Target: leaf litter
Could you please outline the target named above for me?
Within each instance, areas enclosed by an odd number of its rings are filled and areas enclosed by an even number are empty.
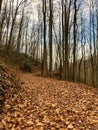
[[[18,76],[20,77],[22,82],[24,82],[21,86],[20,91],[13,94],[12,94],[10,90],[6,95],[6,99],[4,108],[3,112],[1,116],[2,117],[0,123],[0,130],[4,130],[2,129],[9,130],[98,130],[98,89],[94,88],[92,88],[83,84],[69,82],[67,81],[60,81],[53,79],[47,78],[43,78],[27,73],[19,73]]]

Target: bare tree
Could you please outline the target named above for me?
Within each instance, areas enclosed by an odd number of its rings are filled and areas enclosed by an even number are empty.
[[[22,33],[22,30],[24,18],[24,8],[26,7],[23,7],[22,14],[20,22],[18,35],[17,40],[17,48],[18,54],[20,51],[20,46]]]
[[[79,83],[81,79],[81,67],[83,59],[83,47],[84,49],[83,42],[83,21],[82,12],[81,15],[81,51],[82,55],[79,63]]]
[[[3,32],[3,26],[6,18],[7,10],[7,6],[6,8],[7,4],[6,2],[4,7],[3,7],[1,16],[0,23],[0,41],[1,43]]]
[[[12,39],[13,31],[16,19],[19,8],[24,2],[24,0],[21,0],[19,3],[18,0],[17,1],[16,8],[15,9],[15,13],[13,15],[14,9],[13,11],[14,5],[13,0],[12,3],[12,23],[10,32],[9,39],[6,51],[7,53],[9,50],[9,48],[13,46],[12,43]]]
[[[52,61],[52,57],[53,59],[52,54],[52,50],[53,52],[52,48],[53,44],[52,43],[52,32],[53,18],[53,1],[51,0],[49,2],[50,15],[49,16],[49,48],[50,46],[49,50],[50,48],[49,54],[50,52],[50,66],[49,64],[50,77],[52,77],[53,76],[52,71],[52,63],[53,65]]]
[[[42,76],[45,77],[47,76],[47,53],[46,40],[46,0],[41,1],[43,2],[43,16],[44,30],[44,50],[43,55],[42,68]]]
[[[73,55],[73,81],[76,81],[76,41],[77,37],[76,39],[77,35],[77,27],[76,29],[77,21],[77,0],[74,0],[74,29],[73,27],[74,30],[73,31],[74,35],[73,33],[74,38],[74,42]]]
[[[1,9],[3,0],[0,0],[0,12],[1,14]]]

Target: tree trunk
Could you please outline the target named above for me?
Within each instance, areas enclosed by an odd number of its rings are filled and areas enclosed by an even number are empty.
[[[0,12],[1,14],[1,9],[3,0],[0,0]]]
[[[50,66],[49,64],[50,77],[54,76],[53,75],[52,70],[52,63],[53,65],[52,61],[52,57],[53,59],[52,54],[52,50],[53,52],[52,48],[53,44],[52,46],[52,31],[53,17],[53,11],[52,13],[53,7],[53,2],[54,1],[50,0],[49,4],[50,10],[49,23],[49,40],[50,52],[49,50],[50,56]]]
[[[21,35],[22,31],[23,24],[24,14],[24,10],[23,8],[22,16],[20,22],[19,31],[17,41],[17,51],[19,54],[20,51],[20,47],[21,37],[22,33]]]
[[[76,36],[77,38],[76,34],[76,30],[77,18],[77,8],[76,4],[77,0],[74,0],[74,43],[73,56],[73,80],[75,83],[76,79]]]
[[[43,0],[43,15],[44,29],[44,50],[43,55],[42,68],[42,76],[45,77],[47,76],[47,54],[46,41],[46,0]]]

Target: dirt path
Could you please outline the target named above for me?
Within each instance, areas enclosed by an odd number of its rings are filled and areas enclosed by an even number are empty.
[[[19,76],[24,83],[23,84],[20,91],[13,94],[7,94],[7,97],[5,105],[4,112],[2,115],[2,119],[0,125],[1,130],[12,130],[98,130],[98,90],[85,86],[87,85],[79,84],[75,84],[70,82],[64,81],[66,82],[47,78],[43,78],[35,76],[31,74],[20,73]]]

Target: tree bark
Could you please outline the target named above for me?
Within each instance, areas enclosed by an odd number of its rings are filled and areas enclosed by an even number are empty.
[[[3,0],[0,0],[0,12],[1,14],[1,9]]]
[[[47,76],[47,53],[46,40],[46,0],[43,0],[43,16],[44,30],[44,50],[43,55],[42,68],[42,76],[45,77]]]
[[[49,54],[50,52],[50,66],[49,64],[50,77],[54,76],[53,75],[52,70],[52,66],[53,62],[52,64],[53,61],[52,60],[53,56],[52,58],[53,54],[52,55],[53,51],[52,48],[53,50],[52,46],[53,48],[52,41],[52,32],[53,18],[53,1],[51,0],[49,2],[50,11],[49,22],[49,44],[50,48],[48,49],[50,49]]]
[[[74,42],[73,55],[73,81],[76,82],[76,39],[77,35],[76,37],[76,32],[77,18],[77,8],[76,4],[77,0],[74,0]]]

